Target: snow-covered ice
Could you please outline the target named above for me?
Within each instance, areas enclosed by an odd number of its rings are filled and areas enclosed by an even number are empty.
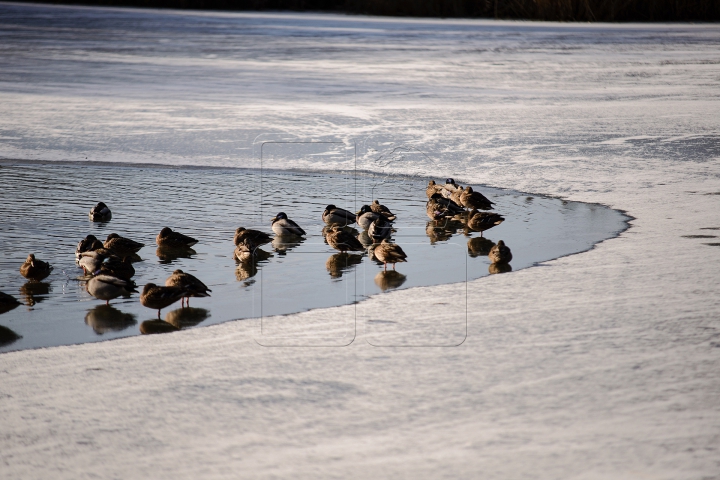
[[[720,478],[720,279],[718,238],[685,238],[694,235],[720,235],[720,26],[709,24],[606,25],[399,19],[325,15],[193,13],[0,4],[0,156],[4,158],[252,166],[258,161],[253,141],[261,134],[359,142],[376,139],[417,146],[437,160],[433,164],[407,162],[393,166],[398,172],[431,175],[608,205],[633,215],[632,228],[589,251],[517,272],[483,278],[468,284],[469,338],[458,348],[374,348],[360,326],[356,340],[345,348],[264,348],[253,340],[257,324],[247,320],[167,335],[0,354],[0,472],[3,478],[151,477],[156,478],[389,477],[420,478]],[[436,313],[439,302],[463,302],[465,289],[448,285],[394,292],[360,303],[357,309],[403,319],[412,310]],[[321,321],[348,314],[352,306],[294,314],[288,322]],[[324,169],[344,166],[306,162],[286,166]]]

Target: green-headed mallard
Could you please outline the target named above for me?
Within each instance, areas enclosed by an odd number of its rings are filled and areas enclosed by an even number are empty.
[[[359,226],[365,230],[369,230],[370,224],[378,218],[383,217],[380,214],[373,212],[369,205],[363,205],[357,213],[356,220]]]
[[[5,313],[12,310],[18,306],[23,304],[11,295],[7,294],[3,292],[0,292],[0,314]]]
[[[20,268],[20,273],[26,278],[39,281],[49,276],[53,268],[49,263],[36,259],[34,254],[30,254]]]
[[[462,193],[460,197],[460,204],[464,207],[470,209],[491,209],[494,203],[492,202],[483,195],[481,193],[473,191],[472,187],[467,186]]]
[[[196,277],[179,269],[176,269],[171,276],[166,279],[165,284],[166,286],[183,288],[187,292],[184,298],[185,298],[188,306],[189,306],[189,297],[209,297],[212,290]],[[183,303],[181,300],[181,306]]]
[[[500,224],[505,220],[504,217],[499,214],[490,212],[480,212],[475,209],[473,209],[470,213],[467,223],[467,226],[471,229],[475,231],[481,232],[481,237],[483,232]]]
[[[506,246],[503,240],[499,240],[497,244],[491,249],[488,255],[491,263],[509,263],[512,259],[512,254],[510,248]]]
[[[79,258],[80,254],[84,252],[96,250],[100,248],[104,248],[103,243],[98,240],[93,234],[87,235],[84,239],[79,242],[76,248],[75,252],[76,258]]]
[[[108,275],[104,275],[100,274],[95,276],[88,281],[86,285],[87,291],[93,296],[101,300],[105,300],[107,305],[109,305],[109,300],[116,298],[123,295],[128,295],[132,293],[137,293],[132,282]]]
[[[462,187],[456,184],[452,178],[447,178],[445,185],[442,186],[440,193],[445,198],[452,199],[452,195],[459,190],[462,191]],[[453,199],[457,203],[457,201]]]
[[[142,305],[149,308],[158,310],[158,318],[160,318],[160,312],[162,308],[164,308],[181,299],[187,295],[186,289],[180,287],[162,286],[158,286],[152,282],[145,285],[145,286],[140,297],[140,301]]]
[[[247,229],[243,227],[238,227],[236,230],[233,241],[234,244],[237,245],[241,242],[247,239],[251,240],[254,245],[260,245],[272,242],[272,237],[268,234],[259,230],[251,229]]]
[[[99,202],[96,206],[91,209],[88,215],[91,221],[96,222],[103,222],[108,221],[112,218],[112,214],[110,210],[103,202]]]
[[[385,239],[390,237],[392,233],[392,227],[390,223],[386,221],[384,217],[380,215],[380,217],[373,221],[370,225],[368,229],[368,236],[372,239],[373,243],[378,243]]]
[[[111,256],[104,262],[102,262],[99,269],[101,274],[114,276],[124,280],[130,280],[135,274],[135,270],[128,256],[121,258]]]
[[[334,226],[326,235],[326,240],[329,245],[343,253],[350,251],[364,251],[365,249],[359,240],[338,226]]]
[[[435,184],[437,183],[433,180],[429,180],[427,188],[426,186],[426,194],[427,198],[431,198],[434,194],[439,193],[441,192],[442,188],[442,186]]]
[[[156,242],[159,247],[176,248],[188,248],[198,243],[197,239],[185,235],[174,231],[168,227],[164,227],[156,237]]]
[[[371,203],[370,207],[372,211],[383,216],[388,222],[393,222],[397,217],[385,206],[379,203],[377,199]]]
[[[272,220],[272,229],[277,236],[301,236],[306,235],[306,232],[295,222],[287,217],[287,215],[283,212],[279,212]]]
[[[116,252],[118,256],[137,253],[142,248],[145,246],[143,243],[137,242],[128,238],[122,237],[116,233],[110,233],[103,244],[104,248]]]
[[[387,239],[383,239],[381,243],[374,247],[374,256],[385,265],[385,271],[389,262],[393,265],[393,271],[395,268],[395,263],[406,262],[407,255],[405,253],[399,245],[393,243],[389,243]]]
[[[331,204],[327,206],[322,215],[322,219],[328,226],[346,226],[356,222],[356,215],[349,211],[335,206]]]

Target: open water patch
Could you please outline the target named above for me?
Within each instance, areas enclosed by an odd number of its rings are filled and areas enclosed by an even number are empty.
[[[163,320],[178,330],[239,319],[262,318],[350,304],[391,291],[445,284],[459,284],[491,274],[514,271],[559,257],[584,251],[626,229],[628,217],[609,207],[473,185],[496,204],[494,209],[507,220],[481,235],[458,222],[436,225],[425,214],[427,178],[376,175],[361,172],[317,173],[296,171],[52,163],[48,164],[4,161],[0,163],[0,219],[0,291],[15,296],[22,304],[1,314],[0,323],[6,330],[0,351],[82,343],[138,335],[158,313],[141,305],[137,294],[112,300],[109,306],[87,293],[74,253],[77,242],[90,233],[103,240],[113,232],[145,244],[134,267],[138,290],[151,281],[161,286],[176,268],[194,274],[213,289],[211,298],[192,298],[190,309],[174,304],[162,311]],[[329,203],[355,212],[376,198],[397,215],[392,238],[408,254],[408,261],[385,273],[383,265],[366,252],[339,253],[325,242],[321,214]],[[261,247],[270,256],[249,266],[233,260],[233,234],[239,226],[271,232],[271,218],[283,210],[307,231],[305,238],[294,242],[276,241]],[[157,233],[166,226],[199,239],[199,243],[183,254],[169,255],[154,243]],[[53,273],[42,281],[26,280],[18,271],[29,252],[54,266]],[[486,254],[500,238],[512,249],[513,258],[509,266],[492,265]],[[307,325],[325,336],[347,336],[354,326],[343,319],[338,325]],[[113,210],[110,222],[90,222],[86,213],[100,200]],[[367,318],[374,325],[393,324],[394,318]],[[282,316],[259,328],[282,329]],[[364,230],[355,224],[354,235],[361,236]],[[465,321],[463,306],[455,306]]]

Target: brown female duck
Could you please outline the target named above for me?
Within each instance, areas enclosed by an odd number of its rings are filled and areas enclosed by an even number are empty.
[[[53,268],[49,263],[36,259],[34,254],[30,254],[20,268],[20,273],[26,278],[34,280],[41,280],[49,276]]]
[[[183,288],[186,292],[185,300],[189,307],[189,297],[209,297],[211,291],[205,284],[192,274],[186,273],[179,269],[176,269],[171,276],[166,279],[165,285],[169,287],[176,287]],[[181,299],[181,306],[183,305],[183,301]]]
[[[335,226],[326,233],[326,240],[329,245],[343,253],[350,251],[364,251],[365,249],[359,240],[349,233],[339,227]]]
[[[467,226],[471,229],[475,231],[481,232],[481,237],[483,232],[500,224],[505,220],[504,217],[499,214],[490,212],[478,212],[475,208],[470,212],[467,224]]]
[[[145,246],[143,243],[137,242],[126,237],[122,237],[116,233],[110,233],[103,244],[104,248],[112,251],[120,255],[132,254],[136,253]]]
[[[398,218],[384,205],[380,204],[377,199],[371,203],[370,207],[372,211],[383,216],[387,221],[392,222]]]
[[[512,259],[512,254],[510,248],[506,246],[503,240],[500,240],[490,251],[488,256],[492,264],[496,263],[501,264],[509,263]]]
[[[393,265],[393,271],[395,268],[395,263],[406,262],[407,255],[398,244],[389,243],[387,239],[383,239],[381,243],[374,247],[374,255],[379,261],[383,262],[386,270],[387,268],[387,264],[390,263]]]
[[[233,241],[236,246],[241,242],[247,239],[251,240],[255,246],[260,245],[272,242],[272,237],[268,234],[264,232],[258,230],[252,229],[247,229],[243,227],[238,227],[236,230]]]
[[[168,227],[164,227],[156,238],[156,242],[159,247],[172,248],[188,248],[198,243],[197,239],[185,235],[174,231]]]
[[[187,294],[187,290],[181,287],[167,286],[158,286],[153,283],[147,283],[143,289],[140,299],[141,304],[149,308],[158,310],[158,318],[160,318],[160,313],[161,309],[166,307],[188,295]]]
[[[460,199],[460,205],[466,208],[471,209],[491,209],[494,204],[490,200],[480,193],[473,191],[472,187],[468,186],[462,192]]]
[[[88,215],[91,221],[96,222],[104,222],[108,221],[112,218],[112,214],[109,208],[103,202],[99,202],[96,206],[91,209]]]

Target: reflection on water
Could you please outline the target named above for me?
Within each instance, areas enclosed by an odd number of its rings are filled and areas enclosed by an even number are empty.
[[[507,273],[512,271],[512,266],[508,263],[493,263],[488,266],[488,271],[490,274],[494,274]]]
[[[51,284],[46,282],[40,282],[31,280],[23,284],[19,289],[20,294],[24,297],[25,302],[28,306],[32,307],[45,300],[51,291]]]
[[[90,234],[105,239],[111,232],[146,244],[132,260],[138,291],[147,283],[163,284],[176,268],[193,274],[213,290],[212,296],[198,301],[212,316],[188,309],[170,312],[163,323],[144,323],[142,332],[167,331],[197,322],[204,326],[229,320],[275,315],[352,303],[387,290],[461,282],[488,275],[487,242],[471,231],[466,239],[462,217],[427,223],[425,180],[364,174],[330,174],[222,169],[143,167],[119,167],[108,165],[16,165],[0,159],[0,219],[0,283],[6,291],[19,292],[31,309],[15,308],[2,315],[24,339],[0,351],[93,341],[139,334],[139,326],[130,321],[148,317],[148,310],[139,303],[138,294],[119,300],[111,307],[100,305],[89,311],[86,284],[71,280],[78,272],[73,256],[78,240]],[[536,196],[530,204],[520,193],[479,187],[483,194],[493,199],[506,221],[492,230],[513,246],[514,270],[586,249],[624,227],[622,216],[608,208],[569,202]],[[371,254],[340,254],[325,243],[321,214],[329,203],[354,211],[376,198],[397,215],[391,238],[409,255],[399,274],[384,271]],[[271,217],[283,210],[309,233],[302,239],[274,238],[262,259],[238,263],[233,260],[233,240],[238,224],[271,233]],[[17,273],[29,250],[56,266],[52,282],[28,282]],[[163,226],[170,225],[200,241],[191,249],[175,250],[157,247],[153,241]],[[107,224],[87,222],[87,212],[101,199],[113,209],[113,219]],[[369,238],[362,228],[352,225],[344,229],[369,245]],[[75,179],[91,174],[95,187],[91,193]],[[155,255],[159,261],[138,261]],[[53,215],[48,217],[47,208],[52,205]]]
[[[137,324],[136,316],[129,313],[125,313],[110,305],[101,304],[88,311],[85,317],[85,323],[89,326],[99,335],[113,331],[121,331]]]
[[[143,321],[140,325],[140,332],[143,334],[157,334],[174,332],[180,330],[176,326],[162,320],[156,319]]]
[[[0,292],[0,314],[8,312],[18,307],[21,303],[14,297],[10,295]]]
[[[193,327],[201,323],[210,317],[210,313],[207,309],[192,307],[184,307],[168,312],[165,317],[165,321],[179,329]]]
[[[398,288],[404,284],[407,279],[407,276],[393,270],[387,271],[380,271],[374,278],[374,282],[381,290],[385,291]]]
[[[0,346],[5,346],[9,345],[13,343],[22,337],[16,333],[12,330],[4,326],[0,325]]]
[[[334,279],[338,279],[342,277],[343,273],[349,271],[352,267],[361,263],[363,256],[362,254],[338,253],[330,256],[326,261],[325,266],[330,275]]]
[[[179,259],[187,259],[192,258],[198,254],[194,249],[190,248],[180,248],[158,247],[156,250],[156,255],[159,259],[159,263],[164,264],[170,264],[175,261]]]
[[[485,257],[489,254],[491,249],[495,244],[492,240],[484,237],[471,238],[467,243],[469,255],[474,258],[481,256]]]

